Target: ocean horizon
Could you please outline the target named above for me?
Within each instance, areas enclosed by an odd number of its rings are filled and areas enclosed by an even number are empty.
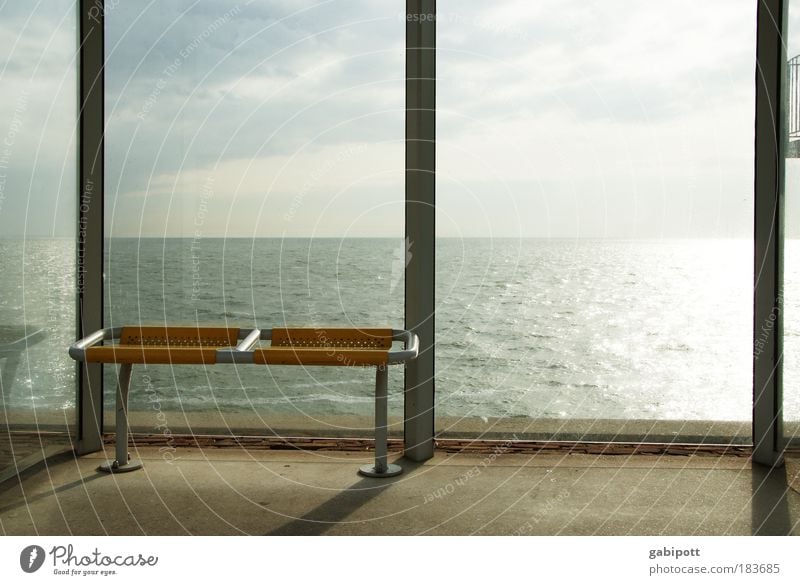
[[[735,239],[681,239],[439,238],[436,254],[436,414],[464,418],[684,420],[749,421],[752,401],[752,241]],[[267,328],[285,326],[403,326],[403,238],[203,238],[109,238],[105,253],[105,317],[107,326],[141,323],[210,324]],[[134,369],[134,387],[145,384],[150,392],[131,392],[131,410],[146,410],[156,396],[162,408],[189,411],[244,412],[263,409],[294,416],[372,416],[372,383],[360,372],[346,368],[180,367],[154,366]],[[47,341],[29,349],[29,358],[4,398],[8,408],[74,409],[74,364],[65,351],[73,340],[74,321],[57,317],[74,311],[74,275],[62,273],[76,251],[61,240],[25,242],[31,266],[51,268],[5,280],[4,287],[25,282],[26,290],[5,291],[0,317],[8,324],[24,315],[31,328],[41,323],[48,332]],[[800,370],[796,348],[800,339],[798,295],[786,295],[785,379],[792,380]],[[402,368],[391,371],[390,412],[402,412]],[[786,389],[786,415],[800,419],[800,395]],[[20,241],[2,240],[4,258],[20,258]],[[115,368],[106,367],[106,404],[113,404]],[[800,277],[787,264],[786,290],[800,290]],[[789,241],[787,258],[800,250]]]

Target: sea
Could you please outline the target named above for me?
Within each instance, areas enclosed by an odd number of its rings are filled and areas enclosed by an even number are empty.
[[[752,398],[752,360],[753,244],[742,240],[442,239],[436,242],[435,380],[437,416],[534,419],[750,420]],[[404,326],[404,267],[418,252],[413,243],[397,238],[303,238],[111,238],[106,242],[104,315],[107,327],[134,324],[189,324],[268,328],[287,326]],[[4,370],[2,398],[5,408],[43,413],[75,412],[75,365],[66,353],[75,331],[75,245],[70,239],[0,240],[4,277],[0,286],[0,325],[44,332],[22,355],[13,376]],[[156,396],[161,408],[195,412],[209,411],[238,412],[267,409],[278,414],[372,416],[373,408],[373,373],[361,368],[309,368],[217,365],[134,368],[134,387],[146,387],[146,392],[131,391],[131,410],[148,409]],[[800,336],[800,247],[793,241],[787,242],[784,408],[787,418],[800,419]],[[402,367],[391,369],[390,410],[402,415]],[[114,367],[106,367],[106,401],[113,405]]]

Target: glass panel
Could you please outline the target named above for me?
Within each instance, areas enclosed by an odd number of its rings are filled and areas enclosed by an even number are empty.
[[[238,3],[203,0],[163,4],[121,3],[107,14],[107,199],[106,316],[108,326],[133,323],[225,325],[243,327],[386,325],[401,329],[403,320],[404,106],[404,22],[397,2],[278,2]],[[357,368],[151,366],[134,369],[131,407],[134,430],[156,434],[179,431],[271,434],[372,435],[374,373]],[[391,373],[392,415],[402,416],[402,370]],[[106,368],[106,424],[112,424],[114,368]]]
[[[70,434],[76,429],[76,368],[66,351],[76,331],[76,227],[77,193],[75,136],[77,104],[76,65],[76,9],[73,1],[56,0],[41,5],[7,1],[0,6],[0,135],[0,331],[0,393],[3,409],[0,438],[0,478],[57,451],[71,447]]]
[[[755,3],[745,1],[635,3],[622,0],[609,2],[439,2],[438,47],[437,294],[437,432],[441,435],[549,439],[749,442],[752,375],[753,74],[755,59]]]
[[[788,4],[787,57],[789,61],[787,68],[786,107],[786,121],[788,134],[787,157],[785,163],[785,204],[784,285],[783,291],[784,309],[783,399],[784,439],[795,446],[800,442],[800,231],[797,220],[800,215],[800,6],[795,0]]]

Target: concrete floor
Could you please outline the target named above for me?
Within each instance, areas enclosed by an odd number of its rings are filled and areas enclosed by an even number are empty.
[[[798,474],[794,463],[771,472],[740,457],[610,456],[545,454],[533,455],[440,454],[423,465],[402,461],[406,473],[389,481],[357,477],[356,468],[370,458],[369,453],[181,449],[164,457],[156,448],[141,449],[138,454],[146,467],[133,473],[109,475],[95,471],[103,456],[60,457],[0,487],[0,533],[7,535],[142,535],[233,535],[237,534],[278,535],[493,534],[516,535],[703,535],[800,534],[800,494],[789,487],[787,481]]]

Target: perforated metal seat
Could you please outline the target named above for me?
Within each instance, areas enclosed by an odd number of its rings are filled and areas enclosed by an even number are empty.
[[[164,364],[217,364],[217,349],[236,346],[240,331],[240,328],[206,327],[156,327],[128,326],[122,328],[118,344],[103,346],[93,346],[86,349],[84,361],[97,363]]]
[[[257,348],[253,350],[253,362],[259,364],[325,366],[376,366],[388,364],[389,352],[392,346],[393,330],[386,328],[353,329],[337,328],[320,329],[302,328],[272,329],[270,346],[266,348]]]

